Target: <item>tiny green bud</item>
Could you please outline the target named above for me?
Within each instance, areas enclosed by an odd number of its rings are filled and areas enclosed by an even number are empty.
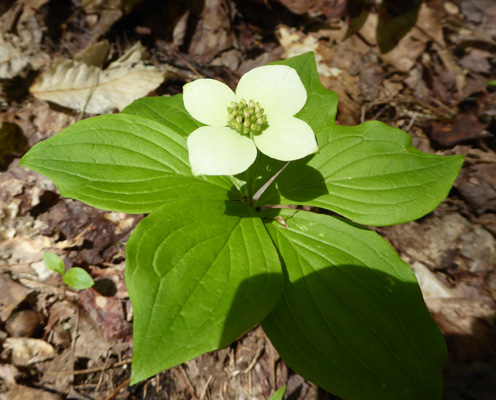
[[[262,131],[263,127],[267,120],[263,110],[260,106],[259,103],[252,100],[247,101],[243,99],[236,103],[232,102],[230,107],[227,108],[228,114],[227,126],[241,134],[247,135]]]

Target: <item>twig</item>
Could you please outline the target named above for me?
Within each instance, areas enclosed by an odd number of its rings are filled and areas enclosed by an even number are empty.
[[[250,372],[253,369],[261,355],[261,354],[264,349],[264,345],[260,345],[262,346],[259,346],[256,353],[251,362],[247,368],[243,370],[239,370],[233,371],[229,376],[234,377],[241,374],[246,374]]]
[[[102,72],[101,67],[98,72],[97,78],[95,83],[96,84],[91,87],[89,91],[82,109],[81,110],[77,118],[76,122],[80,121],[84,115],[86,111],[88,105],[93,95],[99,84],[100,76]]]
[[[168,49],[172,54],[178,58],[199,78],[204,78],[204,76],[197,71],[193,66],[192,64],[191,64],[183,57],[170,46],[168,44]]]
[[[130,382],[130,378],[128,378],[119,385],[109,396],[104,399],[107,400],[112,400],[119,392],[119,391],[128,386]]]
[[[179,373],[175,370],[174,373],[175,376],[182,382],[186,389],[190,394],[194,400],[198,400],[198,399],[193,390],[194,389],[191,389],[189,384],[184,380]],[[181,366],[179,366],[181,369],[182,370]]]
[[[417,112],[414,112],[412,117],[406,129],[404,130],[407,132],[409,132],[413,125],[417,117]]]
[[[94,373],[104,371],[110,369],[117,368],[127,364],[131,364],[131,358],[129,358],[115,363],[109,366],[98,367],[80,370],[70,371],[48,371],[44,372],[45,374],[60,375],[78,375]]]
[[[447,47],[444,45],[440,42],[433,36],[428,32],[417,24],[416,24],[413,26],[419,30],[419,31],[437,44],[441,49],[445,49]]]
[[[212,379],[212,375],[210,375],[207,380],[203,389],[200,395],[200,398],[198,399],[202,400],[204,399],[206,392],[208,389],[209,384]]]

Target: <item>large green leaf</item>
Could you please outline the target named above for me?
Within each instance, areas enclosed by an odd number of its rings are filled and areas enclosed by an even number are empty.
[[[390,225],[410,221],[421,217],[434,210],[447,195],[460,170],[463,160],[463,156],[439,156],[420,152],[413,147],[410,136],[404,132],[376,121],[371,121],[355,127],[334,126],[330,134],[329,143],[322,147],[316,155],[300,161],[292,162],[276,180],[276,186],[272,185],[264,194],[257,204],[300,204],[320,207],[332,210],[356,222],[368,225]]]
[[[121,113],[129,114],[147,118],[162,124],[165,128],[173,130],[186,138],[192,132],[196,129],[204,125],[193,118],[187,111],[184,106],[182,93],[171,97],[147,97],[136,100],[130,105],[123,109]],[[228,188],[232,186],[231,181],[227,176],[206,176],[198,178],[218,186]],[[239,198],[240,194],[235,192],[234,197]],[[187,151],[187,148],[184,141],[184,146]]]
[[[298,373],[330,392],[351,400],[419,400],[441,399],[442,389],[441,371],[446,355],[443,337],[427,310],[414,275],[411,270],[376,232],[335,217],[301,211],[286,221],[287,229],[275,222],[267,226],[281,255],[285,277],[284,291],[279,303],[261,324],[283,359]]]
[[[105,115],[80,121],[51,138],[35,145],[21,160],[21,164],[50,178],[56,185],[63,196],[74,198],[102,209],[134,213],[149,212],[160,207],[164,202],[174,200],[192,194],[201,194],[204,198],[227,199],[227,192],[232,186],[225,177],[207,180],[200,177],[193,177],[189,166],[186,139],[180,128],[179,133],[163,124],[147,118],[125,114]],[[190,125],[183,124],[183,129],[190,129]],[[163,98],[163,104],[167,103],[167,98]]]
[[[127,245],[126,283],[134,310],[134,344],[132,384],[206,352],[226,346],[263,319],[272,309],[280,296],[282,285],[282,274],[278,255],[260,217],[252,208],[241,202],[203,201],[189,197],[182,202],[168,203],[148,216],[137,226]]]
[[[204,125],[191,117],[184,106],[182,93],[171,97],[146,97],[137,100],[122,110],[123,113],[153,120],[162,124],[183,136],[187,137],[194,130]]]

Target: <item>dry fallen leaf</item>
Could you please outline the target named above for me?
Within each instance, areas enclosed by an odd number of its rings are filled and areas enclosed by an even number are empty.
[[[436,276],[433,272],[432,272],[422,263],[416,261],[411,264],[411,266],[415,274],[422,292],[422,294],[427,304],[428,304],[429,299],[434,298],[434,299],[443,298],[450,298],[455,297],[451,290],[444,285]]]
[[[138,42],[124,54],[121,58],[110,64],[108,68],[103,71],[97,67],[88,65],[80,61],[65,59],[55,61],[50,68],[39,77],[30,88],[30,92],[40,99],[47,100],[69,108],[80,110],[94,114],[102,114],[109,113],[115,110],[121,110],[135,100],[146,95],[160,85],[169,71],[164,69],[159,69],[152,65],[148,65],[143,61],[146,51],[144,47]]]
[[[40,339],[18,337],[14,338],[7,338],[4,343],[4,348],[12,350],[12,364],[19,366],[23,366],[47,360],[54,357],[55,351],[53,347],[48,343]]]
[[[16,282],[11,278],[9,274],[0,274],[0,321],[4,322],[8,319],[17,306],[22,302],[23,302],[28,295],[30,290]]]
[[[15,2],[11,8],[1,16],[0,21],[0,79],[8,79],[13,78],[20,74],[27,68],[37,69],[47,62],[48,57],[45,53],[41,51],[41,44],[43,33],[31,7],[26,7],[20,2]]]
[[[14,384],[8,386],[8,392],[0,394],[0,400],[24,400],[28,399],[45,400],[61,400],[62,396],[59,394],[33,388],[21,385]]]

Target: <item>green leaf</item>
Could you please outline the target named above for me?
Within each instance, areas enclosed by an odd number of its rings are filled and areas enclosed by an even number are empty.
[[[320,81],[313,52],[309,52],[298,56],[272,63],[273,64],[287,65],[295,69],[303,83],[307,92],[307,102],[301,111],[294,116],[306,122],[310,125],[316,136],[319,148],[323,147],[329,142],[337,111],[338,97],[336,93],[325,88]],[[253,195],[262,185],[287,163],[272,159],[260,153],[252,167],[252,174],[253,178],[251,187],[249,189],[249,194]],[[243,174],[240,179],[250,181]],[[285,145],[281,142],[281,146]]]
[[[426,308],[415,277],[408,265],[403,262],[387,242],[374,232],[339,218],[301,211],[286,221],[288,229],[276,222],[267,227],[282,257],[285,277],[284,291],[279,303],[262,323],[263,328],[283,359],[298,373],[330,392],[347,399],[396,400],[440,399],[442,392],[441,370],[446,358],[446,351],[443,337]]]
[[[280,388],[271,396],[269,400],[282,400],[286,390],[286,385],[285,385]]]
[[[293,162],[283,171],[276,181],[277,186],[272,185],[264,194],[257,204],[298,204],[322,207],[338,213],[356,222],[368,225],[391,225],[410,221],[421,217],[435,209],[448,194],[463,162],[463,156],[439,156],[420,152],[413,147],[409,135],[400,130],[376,121],[371,121],[355,127],[335,126],[332,130],[329,143],[321,148],[318,154],[309,159]]]
[[[51,270],[61,275],[64,275],[65,270],[65,266],[62,260],[55,254],[48,251],[44,253],[44,262],[46,267]]]
[[[91,277],[86,270],[78,267],[75,267],[68,270],[63,276],[63,281],[69,286],[75,289],[80,290],[88,289],[94,285],[94,281]]]
[[[496,80],[490,80],[487,84],[487,86],[496,86]]]
[[[125,114],[105,115],[80,121],[51,138],[35,145],[22,159],[20,164],[25,166],[50,178],[56,185],[63,196],[74,198],[102,209],[133,213],[149,212],[160,207],[165,202],[174,200],[190,194],[202,194],[205,198],[227,199],[227,191],[233,186],[226,177],[217,177],[208,181],[200,177],[193,177],[190,170],[186,141],[182,131],[179,133],[163,124],[150,119],[123,113]],[[171,100],[163,99],[166,103]]]
[[[184,106],[182,93],[171,97],[147,97],[139,99],[123,109],[121,113],[143,117],[157,122],[173,130],[186,138],[194,130],[204,125],[191,117]]]
[[[144,117],[162,124],[165,128],[173,130],[186,138],[196,129],[205,125],[195,120],[187,111],[184,106],[182,93],[171,97],[147,97],[136,100],[130,105],[121,111],[122,113]],[[197,179],[208,182],[220,187],[231,188],[231,182],[227,176],[206,176]],[[239,194],[236,194],[236,198],[239,198]],[[184,145],[186,150],[187,151],[186,145]]]
[[[168,203],[141,221],[133,233],[127,245],[126,283],[134,311],[134,349],[132,369],[132,383],[138,382],[163,370],[191,359],[203,353],[224,347],[263,319],[272,309],[280,296],[282,280],[279,258],[259,216],[252,208],[241,202],[220,201],[186,198],[182,202]]]

